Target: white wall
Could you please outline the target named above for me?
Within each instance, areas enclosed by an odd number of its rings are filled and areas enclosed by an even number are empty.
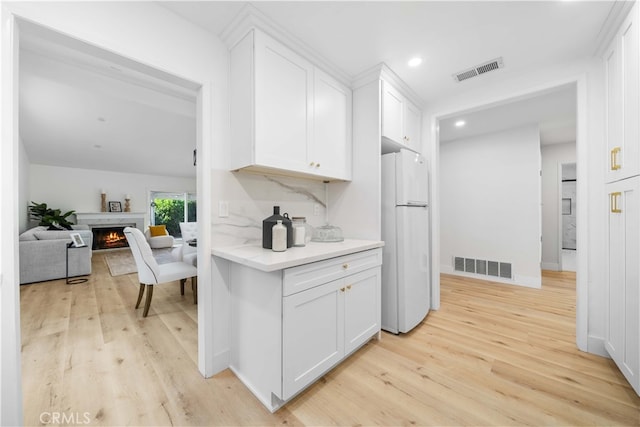
[[[539,131],[536,124],[500,132],[440,143],[440,207],[441,219],[440,228],[442,237],[440,247],[442,272],[453,273],[453,256],[469,258],[511,263],[513,279],[506,282],[526,286],[539,287],[541,283],[540,260],[540,148]]]
[[[515,99],[560,86],[577,82],[578,138],[576,145],[576,154],[578,166],[578,202],[577,303],[577,345],[582,350],[604,355],[605,299],[605,237],[604,174],[606,160],[604,142],[604,73],[601,59],[591,58],[569,63],[560,63],[552,67],[513,77],[506,76],[501,84],[485,85],[432,105],[423,113],[424,131],[423,137],[424,153],[430,153],[432,176],[432,234],[434,243],[438,244],[441,238],[439,229],[441,217],[438,207],[440,197],[439,186],[439,146],[437,136],[437,118],[444,118],[456,113]],[[439,276],[435,270],[432,281],[435,292],[434,306],[438,308]],[[433,255],[433,265],[440,266],[440,254],[436,250]]]
[[[38,203],[46,203],[51,208],[60,209],[64,212],[71,210],[84,213],[91,212],[100,212],[101,206],[101,199],[100,192],[104,189],[107,195],[107,201],[120,201],[124,210],[124,198],[126,193],[131,196],[131,212],[145,212],[145,223],[149,225],[149,191],[190,192],[196,192],[196,178],[188,178],[148,175],[61,167],[31,164],[29,177],[30,185],[28,199],[22,199],[27,206],[32,201]]]
[[[559,222],[561,205],[560,204],[560,165],[563,163],[576,163],[576,149],[575,142],[558,144],[542,146],[542,267],[544,269],[559,271],[561,263],[561,256],[559,235],[560,227]]]

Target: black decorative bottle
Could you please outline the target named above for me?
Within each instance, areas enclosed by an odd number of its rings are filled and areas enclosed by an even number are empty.
[[[276,225],[278,220],[282,220],[282,224],[287,228],[287,248],[291,248],[293,245],[293,229],[291,220],[289,218],[287,213],[280,215],[280,206],[273,206],[273,215],[263,220],[262,225],[262,247],[266,249],[272,249],[272,229],[274,225]]]

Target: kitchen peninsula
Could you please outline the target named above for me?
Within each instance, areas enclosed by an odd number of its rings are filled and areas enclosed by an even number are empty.
[[[270,411],[276,410],[372,338],[379,337],[381,309],[380,297],[382,253],[383,241],[348,240],[332,243],[309,242],[306,247],[293,247],[284,252],[274,252],[263,248],[258,244],[212,249],[213,256],[231,261],[228,286],[231,296],[231,319],[230,368]]]

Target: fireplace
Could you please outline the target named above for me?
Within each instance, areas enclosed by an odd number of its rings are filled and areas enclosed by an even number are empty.
[[[93,236],[93,250],[108,249],[123,248],[129,246],[123,231],[125,227],[121,226],[110,226],[106,227],[92,228]]]
[[[104,212],[82,213],[76,212],[76,216],[77,224],[83,224],[88,226],[93,232],[93,250],[110,249],[128,247],[128,244],[122,230],[127,227],[137,228],[144,231],[145,213],[127,212]]]

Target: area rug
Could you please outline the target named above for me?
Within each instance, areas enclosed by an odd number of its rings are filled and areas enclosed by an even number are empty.
[[[111,252],[105,255],[105,260],[109,269],[111,276],[117,276],[129,274],[137,272],[137,268],[132,254],[130,250],[120,250]],[[160,265],[166,263],[174,261],[171,257],[171,248],[164,248],[162,249],[153,249],[153,256]]]

